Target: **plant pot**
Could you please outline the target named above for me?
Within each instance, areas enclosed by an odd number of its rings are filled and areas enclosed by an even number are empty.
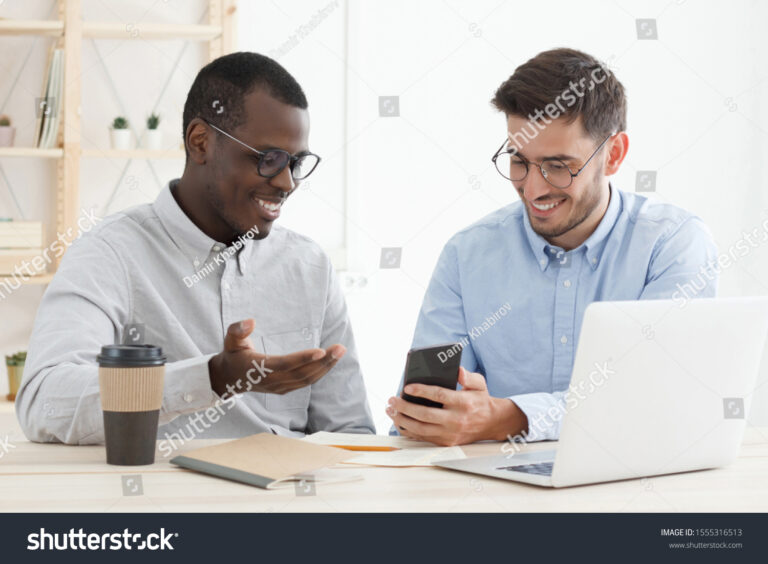
[[[14,139],[15,135],[15,127],[11,126],[0,126],[0,147],[9,147],[13,146]]]
[[[162,149],[162,134],[160,130],[156,129],[148,129],[145,133],[144,144],[145,142],[145,148],[149,150],[158,150]]]
[[[131,147],[131,133],[129,129],[110,129],[111,137],[112,148],[116,150],[129,150]]]
[[[14,401],[19,389],[21,382],[24,369],[24,364],[7,365],[7,367],[9,386],[9,394],[5,397],[10,401]]]

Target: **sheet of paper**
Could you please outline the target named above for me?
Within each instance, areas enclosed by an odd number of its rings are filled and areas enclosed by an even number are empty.
[[[355,446],[362,447],[390,447],[404,449],[434,447],[431,443],[398,436],[345,433],[334,433],[322,431],[307,436],[303,439],[314,444],[325,445]]]
[[[432,447],[419,448],[404,448],[400,450],[385,452],[364,452],[359,455],[342,462],[343,464],[396,467],[430,466],[439,461],[466,458],[462,449],[458,446],[450,447]]]

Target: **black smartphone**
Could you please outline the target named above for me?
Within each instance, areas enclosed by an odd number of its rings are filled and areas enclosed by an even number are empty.
[[[443,387],[449,389],[455,390],[457,386],[462,348],[459,342],[428,347],[412,349],[408,352],[405,370],[404,385],[416,383]],[[402,397],[407,401],[425,406],[442,408],[443,404],[424,398],[412,396],[403,392]]]

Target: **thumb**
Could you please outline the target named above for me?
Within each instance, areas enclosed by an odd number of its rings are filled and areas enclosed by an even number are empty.
[[[487,391],[487,384],[485,379],[481,374],[470,372],[461,367],[460,366],[459,375],[459,383],[462,387],[462,389],[476,391]]]
[[[247,338],[253,331],[255,324],[254,319],[247,319],[232,324],[228,327],[224,342],[224,351],[234,351],[246,348],[253,348],[251,341]]]

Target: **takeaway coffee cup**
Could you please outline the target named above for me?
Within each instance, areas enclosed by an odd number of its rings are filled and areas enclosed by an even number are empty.
[[[154,463],[159,414],[163,396],[163,384],[166,358],[161,348],[151,345],[127,345],[119,344],[103,346],[98,357],[100,394],[104,420],[107,463],[115,465],[146,465]]]

